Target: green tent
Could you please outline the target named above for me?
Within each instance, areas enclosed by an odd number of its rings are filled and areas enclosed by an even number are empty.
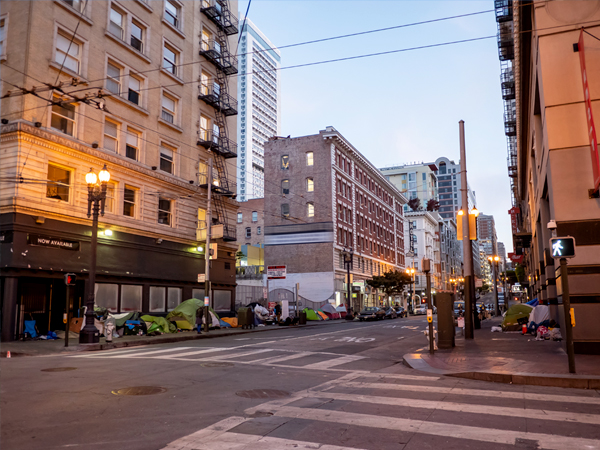
[[[179,305],[166,316],[166,321],[187,320],[194,328],[196,323],[196,313],[199,307],[204,307],[204,301],[199,299],[192,298],[183,302]],[[219,327],[219,317],[212,308],[208,307],[212,317],[212,327]]]
[[[157,330],[163,333],[176,333],[176,328],[173,324],[162,317],[158,317],[146,315],[141,316],[141,320],[147,322],[151,322],[153,325],[148,328],[148,332],[151,332]]]
[[[314,321],[318,321],[323,319],[312,309],[306,308],[304,308],[303,312],[305,312],[307,317],[307,320]]]
[[[524,304],[517,304],[510,307],[507,312],[502,323],[502,329],[506,331],[507,330],[519,330],[520,327],[517,320],[524,318],[528,318],[533,308],[531,306]]]

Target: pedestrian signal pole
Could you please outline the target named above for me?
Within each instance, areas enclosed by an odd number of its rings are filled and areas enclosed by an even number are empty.
[[[210,269],[211,251],[210,241],[211,237],[212,214],[211,210],[212,184],[213,183],[212,176],[212,158],[208,159],[207,179],[208,195],[206,219],[207,225],[205,255],[205,286],[204,309],[204,331],[209,332],[209,306],[211,295]]]

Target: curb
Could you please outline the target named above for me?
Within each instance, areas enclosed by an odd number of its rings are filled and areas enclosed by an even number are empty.
[[[600,389],[600,376],[573,375],[526,373],[501,373],[482,371],[454,372],[449,370],[439,369],[432,367],[417,354],[407,354],[403,356],[403,363],[408,367],[425,372],[452,377],[508,384],[523,385],[585,389]]]
[[[63,347],[59,351],[40,354],[35,354],[23,352],[16,352],[11,350],[11,357],[44,356],[42,355],[62,354],[74,352],[98,351],[105,350],[149,345],[153,345],[203,339],[211,339],[260,332],[282,330],[300,329],[308,327],[324,326],[316,324],[311,324],[291,326],[273,326],[256,328],[233,332],[233,331],[215,334],[212,334],[204,332],[200,335],[196,334],[191,334],[179,336],[175,335],[156,340],[152,338],[147,338],[143,340],[115,342],[111,343],[77,344],[72,347]],[[6,358],[8,352],[3,350],[0,354],[0,358]],[[331,322],[334,323],[347,323],[352,321],[340,321]]]

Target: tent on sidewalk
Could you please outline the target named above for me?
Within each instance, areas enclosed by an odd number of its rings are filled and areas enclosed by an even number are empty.
[[[340,314],[332,304],[328,303],[321,307],[321,310],[331,319],[338,319],[341,317]]]
[[[507,312],[501,325],[504,331],[515,331],[520,330],[522,326],[519,322],[524,322],[526,325],[530,314],[533,309],[532,307],[524,304],[515,304],[509,308]]]
[[[177,331],[175,325],[174,325],[163,317],[158,317],[147,315],[143,315],[145,316],[141,316],[141,320],[151,324],[149,326],[147,325],[148,329],[147,332],[151,333],[155,331],[158,331],[162,333],[174,333]]]
[[[321,318],[323,320],[329,320],[329,318],[321,309],[315,311]]]
[[[180,321],[184,320],[194,327],[196,326],[196,313],[199,307],[204,307],[204,301],[199,299],[192,298],[185,301],[178,305],[174,310],[167,314],[166,319],[168,321]],[[212,320],[211,327],[219,328],[220,326],[219,317],[212,308],[209,307],[209,311]],[[205,323],[205,318],[203,318],[203,323]]]
[[[341,318],[345,318],[345,317],[347,314],[347,310],[345,305],[344,304],[340,304],[340,305],[336,307],[336,311],[339,313]]]
[[[304,308],[303,312],[306,313],[307,319],[307,320],[312,321],[318,321],[323,319],[312,309],[308,308]]]

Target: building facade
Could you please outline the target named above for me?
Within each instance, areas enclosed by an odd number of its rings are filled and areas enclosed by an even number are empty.
[[[266,286],[265,280],[264,251],[264,199],[258,198],[241,203],[237,216],[237,232],[239,248],[236,258],[236,306],[243,306],[254,301],[261,301],[266,298],[264,286]]]
[[[428,202],[431,200],[438,201],[438,182],[436,174],[437,170],[437,166],[433,163],[421,163],[384,168],[380,169],[382,173],[401,193],[407,197],[409,201],[418,198],[420,201],[420,209],[426,210]],[[405,213],[412,209],[407,205],[404,208]]]
[[[266,36],[247,17],[243,23],[238,49],[240,61],[240,75],[238,79],[238,89],[240,100],[240,113],[238,117],[237,127],[239,140],[239,151],[237,172],[239,181],[238,196],[238,201],[245,201],[251,199],[264,197],[264,145],[270,137],[280,135],[280,80],[279,71],[281,59],[279,50],[273,46]]]
[[[538,298],[542,304],[549,304],[552,317],[564,325],[559,261],[552,257],[549,241],[553,233],[547,224],[552,220],[556,221],[556,236],[574,236],[577,246],[575,258],[568,259],[568,270],[571,306],[574,310],[577,326],[573,328],[575,351],[579,353],[600,353],[600,328],[596,325],[600,312],[600,212],[598,196],[599,171],[597,143],[594,132],[600,113],[600,44],[594,37],[600,36],[600,3],[596,1],[544,2],[519,2],[497,9],[496,18],[506,32],[499,36],[500,49],[508,48],[513,59],[514,83],[512,90],[507,85],[506,96],[514,96],[515,116],[505,116],[507,135],[516,141],[515,154],[509,154],[509,175],[514,176],[513,233],[515,252],[521,256],[529,284],[529,295]],[[514,119],[514,129],[509,119]]]
[[[3,311],[2,339],[11,340],[23,332],[23,319],[32,316],[41,332],[64,328],[62,318],[66,310],[64,274],[71,271],[79,277],[71,295],[76,316],[91,291],[96,293],[96,304],[115,312],[139,311],[156,315],[165,314],[184,299],[204,297],[204,284],[197,281],[205,271],[202,235],[208,220],[223,225],[223,237],[216,240],[218,247],[217,259],[211,262],[212,306],[216,309],[232,309],[235,285],[235,215],[237,211],[233,185],[235,144],[227,129],[235,130],[236,83],[226,77],[237,72],[237,62],[228,49],[236,47],[237,20],[231,12],[237,10],[236,1],[114,1],[92,2],[58,0],[44,1],[2,2],[2,95],[0,215]],[[100,217],[95,286],[89,286],[91,221],[88,215],[88,191],[84,175],[92,169],[97,173],[105,165],[110,173],[104,215]],[[211,158],[213,163],[213,197],[211,218],[207,218],[207,168]],[[35,94],[23,92],[36,87]]]
[[[488,215],[480,214],[477,219],[477,230],[478,240],[480,244],[484,249],[487,256],[498,255],[497,236],[494,218],[492,215]]]
[[[443,219],[439,221],[440,233],[440,257],[441,265],[440,269],[441,275],[441,284],[440,289],[448,291],[453,291],[453,286],[450,280],[455,279],[462,276],[463,271],[462,250],[462,246],[457,237],[457,227],[454,219]]]
[[[286,265],[288,277],[284,280],[272,280],[269,289],[283,288],[292,290],[298,282],[301,296],[315,302],[348,303],[345,286],[346,272],[343,251],[352,251],[351,278],[353,294],[350,304],[357,309],[380,300],[365,287],[365,280],[392,270],[405,270],[403,206],[407,199],[355,148],[334,127],[328,127],[317,134],[295,138],[279,138],[270,140],[265,147],[267,178],[276,184],[265,193],[265,261],[267,265]]]

